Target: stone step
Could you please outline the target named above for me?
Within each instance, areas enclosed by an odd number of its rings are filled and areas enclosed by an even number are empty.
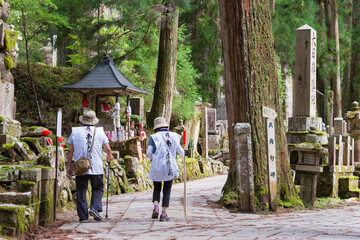
[[[12,204],[0,204],[0,224],[2,227],[2,234],[7,236],[19,239],[26,239],[24,234],[30,222],[29,220],[33,218],[34,213],[31,208],[24,206]]]
[[[19,192],[15,192],[11,191],[12,192],[4,192],[0,193],[0,202],[4,203],[13,204],[29,205],[31,203],[31,199],[32,195],[31,192],[25,192],[23,193]]]

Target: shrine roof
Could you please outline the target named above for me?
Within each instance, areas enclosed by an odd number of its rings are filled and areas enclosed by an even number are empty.
[[[106,56],[100,61],[102,62],[98,65],[88,74],[82,79],[72,85],[63,86],[63,88],[68,90],[99,95],[122,96],[143,94],[147,94],[149,92],[144,90],[137,87],[132,83],[117,69],[113,63],[113,59],[107,56]]]

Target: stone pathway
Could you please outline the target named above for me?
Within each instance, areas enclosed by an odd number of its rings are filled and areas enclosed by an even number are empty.
[[[179,239],[183,240],[222,239],[302,239],[360,239],[360,205],[334,209],[307,210],[298,212],[262,215],[258,214],[245,214],[231,213],[215,203],[221,197],[221,190],[226,180],[226,175],[221,175],[189,182],[187,186],[187,218],[184,217],[183,200],[183,183],[173,185],[173,189],[168,214],[171,219],[168,223],[150,219],[152,208],[152,190],[114,196],[109,198],[109,218],[99,223],[92,219],[87,223],[79,223],[75,211],[72,219],[60,228],[67,233],[65,239],[167,239],[172,240]]]

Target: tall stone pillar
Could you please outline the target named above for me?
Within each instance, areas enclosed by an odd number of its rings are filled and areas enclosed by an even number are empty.
[[[288,129],[289,132],[306,132],[310,131],[310,126],[318,131],[322,131],[322,119],[316,116],[316,31],[308,25],[304,25],[296,30],[296,72],[293,81],[293,94],[294,98],[293,111],[293,117],[289,118]],[[306,138],[300,138],[298,142],[290,142],[293,143],[301,143]]]
[[[294,110],[293,112],[294,116],[305,117],[316,117],[316,31],[308,25],[304,25],[296,30],[296,60],[295,77],[293,81],[294,85]]]
[[[252,152],[251,133],[251,125],[248,123],[237,123],[234,128],[235,137],[234,141],[235,141],[236,164],[235,162],[236,170],[236,179],[238,187],[237,191],[238,193],[238,201],[240,208],[241,212],[255,212],[255,192],[254,187],[253,164]]]
[[[207,108],[208,107],[204,106],[202,108],[202,120],[201,124],[202,132],[202,146],[201,144],[202,151],[202,155],[206,160],[208,157],[208,121],[207,112]]]

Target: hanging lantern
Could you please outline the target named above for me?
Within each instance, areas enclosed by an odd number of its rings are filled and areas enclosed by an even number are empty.
[[[126,115],[126,120],[129,121],[130,121],[131,113],[131,107],[129,106],[127,106],[125,111]]]
[[[82,100],[83,108],[88,108],[88,102],[87,98],[83,98]]]

